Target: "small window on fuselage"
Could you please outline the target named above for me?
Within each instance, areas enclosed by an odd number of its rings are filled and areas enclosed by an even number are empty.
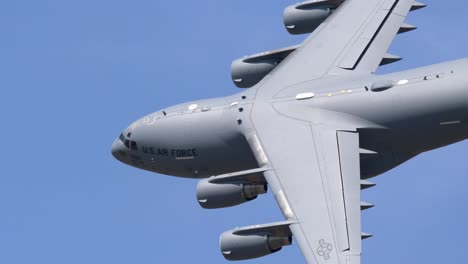
[[[132,150],[138,150],[137,145],[135,141],[130,141],[130,145]]]

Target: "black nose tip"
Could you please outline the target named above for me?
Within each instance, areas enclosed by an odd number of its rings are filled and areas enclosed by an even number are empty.
[[[112,145],[111,152],[114,157],[118,160],[121,160],[124,155],[125,157],[125,148],[123,143],[117,139],[117,141],[116,139]]]

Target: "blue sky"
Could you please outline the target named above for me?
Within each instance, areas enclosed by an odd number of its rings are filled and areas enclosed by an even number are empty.
[[[17,0],[0,2],[0,85],[2,92],[1,112],[3,148],[0,179],[0,263],[140,263],[225,263],[218,246],[218,237],[224,231],[234,227],[278,221],[282,217],[271,194],[239,207],[212,211],[202,210],[195,200],[195,181],[159,175],[131,168],[114,160],[110,153],[111,143],[127,125],[143,115],[174,104],[197,99],[229,95],[238,91],[230,81],[229,62],[244,55],[300,43],[304,36],[289,36],[282,26],[282,14],[284,7],[297,1],[238,0],[234,1],[118,1],[114,0],[48,1]],[[363,263],[453,263],[465,258],[468,214],[467,141],[417,157],[396,169],[375,179],[378,186],[363,193],[365,200],[376,204],[375,208],[363,214],[363,230],[376,236],[364,242]],[[429,8],[411,14],[407,21],[420,27],[417,31],[398,36],[389,52],[406,58],[401,62],[381,69],[381,73],[395,71],[468,56],[466,3],[428,0]],[[272,256],[243,263],[305,263],[295,244]]]

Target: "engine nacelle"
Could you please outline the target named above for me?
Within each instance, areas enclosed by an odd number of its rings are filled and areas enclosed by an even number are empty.
[[[263,194],[267,192],[267,184],[231,183],[225,183],[219,184],[215,183],[211,183],[209,178],[200,181],[197,186],[196,195],[200,206],[206,209],[213,209],[231,207],[237,205],[256,199],[258,195]]]
[[[267,61],[252,62],[250,63],[242,59],[240,59],[233,62],[231,66],[231,76],[233,81],[237,87],[242,88],[249,88],[260,82],[264,77],[274,69],[279,62],[273,60]]]
[[[240,260],[244,260],[262,257],[276,252],[282,249],[283,246],[291,245],[292,240],[292,236],[281,237],[262,235],[237,235],[233,234],[233,231],[227,231],[220,236],[220,246],[223,256],[228,260],[235,261]]]
[[[285,9],[284,14],[284,24],[288,32],[293,35],[309,33],[313,32],[316,28],[320,26],[325,19],[336,9],[336,5],[333,4],[328,1],[317,1],[313,0],[289,6]]]
[[[231,65],[231,76],[234,83],[237,87],[242,88],[248,88],[252,87],[258,83],[267,75],[279,64],[292,52],[298,47],[296,46],[265,52],[249,56],[233,61]]]

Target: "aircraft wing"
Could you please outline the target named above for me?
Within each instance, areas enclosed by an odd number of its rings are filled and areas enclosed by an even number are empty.
[[[388,49],[397,33],[410,30],[415,28],[403,23],[409,11],[424,6],[412,0],[347,0],[342,3],[333,14],[324,21],[302,44],[296,51],[291,54],[273,71],[260,88],[260,94],[273,96],[282,88],[306,81],[350,73],[373,73],[381,63],[384,64],[400,58],[386,55]]]
[[[295,238],[308,263],[347,264],[359,264],[361,253],[361,223],[359,141],[359,134],[349,125],[340,127],[290,118],[278,113],[273,105],[266,103],[255,104],[251,117],[255,128],[247,137],[250,145],[260,165],[268,169],[264,175],[286,219],[296,223],[289,226]]]

